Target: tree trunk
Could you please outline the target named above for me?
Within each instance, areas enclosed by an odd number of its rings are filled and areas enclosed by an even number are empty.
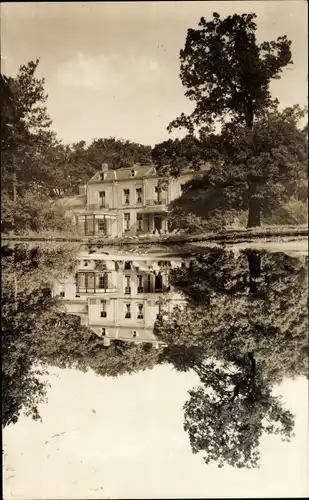
[[[255,183],[253,183],[249,185],[249,203],[248,218],[247,227],[249,228],[256,227],[260,227],[261,225],[261,207],[260,200],[257,196],[257,188]]]
[[[14,175],[13,180],[13,202],[15,203],[17,199],[17,194],[16,179],[16,175]]]
[[[261,256],[259,252],[255,251],[250,251],[247,255],[248,260],[249,272],[249,288],[251,293],[255,295],[256,295],[258,291],[256,279],[260,277],[261,273]]]

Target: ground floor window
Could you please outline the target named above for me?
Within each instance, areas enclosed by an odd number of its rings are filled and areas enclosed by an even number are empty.
[[[98,231],[101,232],[105,232],[106,230],[106,220],[104,219],[98,219]]]
[[[137,229],[138,231],[142,231],[143,229],[143,214],[139,213],[137,213]]]
[[[125,231],[129,231],[130,229],[130,213],[124,213],[124,229]]]
[[[107,289],[108,287],[108,276],[106,272],[105,274],[99,275],[98,278],[98,288],[103,289]]]
[[[137,292],[139,293],[143,293],[144,289],[143,284],[143,275],[138,275],[137,278]]]
[[[101,300],[100,303],[100,317],[106,318],[107,317],[106,302],[105,300]]]
[[[144,307],[143,303],[139,303],[141,304],[137,304],[137,319],[143,319],[144,317]]]

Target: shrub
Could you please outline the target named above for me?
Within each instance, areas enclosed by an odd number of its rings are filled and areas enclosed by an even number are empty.
[[[294,197],[292,197],[269,216],[262,221],[266,224],[296,225],[307,224],[308,222],[308,201],[302,201]]]

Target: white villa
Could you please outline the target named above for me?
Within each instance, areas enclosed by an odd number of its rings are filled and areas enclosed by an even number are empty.
[[[90,179],[87,185],[81,187],[79,196],[65,198],[60,202],[65,205],[78,223],[83,233],[88,236],[107,236],[112,238],[117,236],[151,234],[168,232],[167,221],[166,217],[169,203],[181,195],[183,185],[195,175],[189,170],[185,171],[177,178],[169,179],[166,189],[161,188],[159,184],[160,178],[156,172],[156,167],[137,165],[131,168],[122,168],[115,170],[109,170],[108,165],[104,164],[101,170]]]
[[[153,326],[159,314],[169,313],[177,305],[184,308],[185,302],[183,297],[172,290],[169,284],[169,268],[189,265],[180,257],[173,257],[173,260],[167,260],[166,254],[159,260],[147,255],[124,256],[120,255],[108,255],[97,252],[81,252],[75,276],[71,276],[60,282],[55,283],[53,289],[53,296],[61,296],[64,302],[66,313],[78,315],[81,319],[81,324],[89,327],[97,335],[104,338],[104,345],[109,346],[112,339],[126,340],[137,343],[144,342],[152,343],[158,348],[160,343],[153,333]]]

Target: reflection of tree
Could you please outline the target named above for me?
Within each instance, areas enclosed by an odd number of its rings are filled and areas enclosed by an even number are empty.
[[[307,371],[308,345],[307,338],[307,270],[304,266],[285,254],[275,254],[243,252],[237,258],[231,253],[220,249],[197,258],[188,269],[184,268],[173,270],[170,278],[171,284],[185,295],[188,301],[188,309],[184,312],[177,308],[169,317],[164,317],[157,321],[155,327],[156,334],[169,345],[170,352],[176,346],[179,353],[180,346],[194,346],[202,350],[204,357],[214,356],[220,359],[230,359],[234,355],[244,356],[251,351],[274,381],[279,381],[285,376],[305,375]],[[257,263],[256,269],[251,267],[252,253]]]
[[[77,249],[71,248],[47,249],[33,248],[23,245],[13,248],[2,248],[2,352],[3,356],[2,371],[2,422],[3,426],[17,422],[22,411],[34,419],[39,419],[39,404],[45,399],[47,386],[41,377],[50,365],[62,368],[74,368],[84,371],[91,369],[101,376],[116,376],[127,373],[132,373],[154,367],[158,362],[161,352],[149,344],[136,345],[132,343],[116,341],[106,350],[103,345],[103,341],[87,328],[80,325],[80,318],[62,313],[61,300],[52,298],[48,286],[55,279],[65,277],[73,268]]]
[[[252,353],[247,356],[230,363],[219,366],[212,362],[204,364],[197,369],[202,385],[189,391],[190,399],[184,404],[185,418],[184,430],[188,431],[193,453],[201,451],[207,452],[204,458],[206,464],[214,460],[221,467],[225,464],[238,467],[258,467],[259,453],[258,448],[260,439],[263,433],[279,434],[284,439],[288,440],[292,435],[294,424],[293,415],[287,410],[283,409],[279,398],[271,395],[271,387],[259,371]]]
[[[115,377],[119,375],[133,373],[142,370],[153,368],[158,362],[160,351],[156,349],[150,344],[143,343],[138,345],[129,342],[117,341],[112,342],[108,349],[104,348],[102,339],[98,337],[90,330],[86,327],[80,325],[80,319],[73,315],[69,315],[60,313],[56,313],[49,325],[50,335],[45,340],[41,337],[37,343],[38,357],[42,363],[64,368],[73,368],[84,371],[91,369],[99,375]]]
[[[2,350],[3,357],[2,370],[2,422],[3,426],[16,423],[22,410],[34,419],[39,419],[38,404],[44,400],[46,393],[46,383],[42,381],[41,375],[46,372],[38,367],[41,361],[38,355],[38,345],[44,346],[47,338],[51,335],[51,327],[55,322],[55,318],[60,304],[58,300],[52,298],[48,286],[55,277],[65,276],[74,261],[75,249],[50,249],[49,251],[37,248],[32,248],[21,245],[11,249],[7,247],[2,248]]]
[[[46,385],[41,378],[45,371],[36,367],[37,362],[36,345],[38,334],[47,336],[45,326],[56,304],[55,300],[45,294],[43,290],[37,290],[33,293],[18,295],[17,305],[13,291],[2,293],[2,421],[3,426],[17,422],[21,411],[36,420],[40,418],[38,408],[39,403],[44,401],[46,393]]]
[[[260,438],[264,432],[278,434],[285,438],[290,438],[293,427],[293,416],[281,407],[280,400],[271,394],[272,386],[287,377],[308,376],[307,265],[284,254],[269,254],[265,252],[243,251],[238,256],[219,248],[195,259],[188,268],[173,270],[170,277],[171,284],[185,295],[188,301],[187,311],[176,309],[169,317],[165,316],[156,321],[155,334],[168,344],[168,359],[179,370],[195,369],[203,385],[190,391],[190,399],[185,405],[185,428],[188,432],[193,452],[206,451],[205,462],[215,461],[221,466],[225,463],[239,467],[254,467],[258,465],[259,457],[258,447]]]

